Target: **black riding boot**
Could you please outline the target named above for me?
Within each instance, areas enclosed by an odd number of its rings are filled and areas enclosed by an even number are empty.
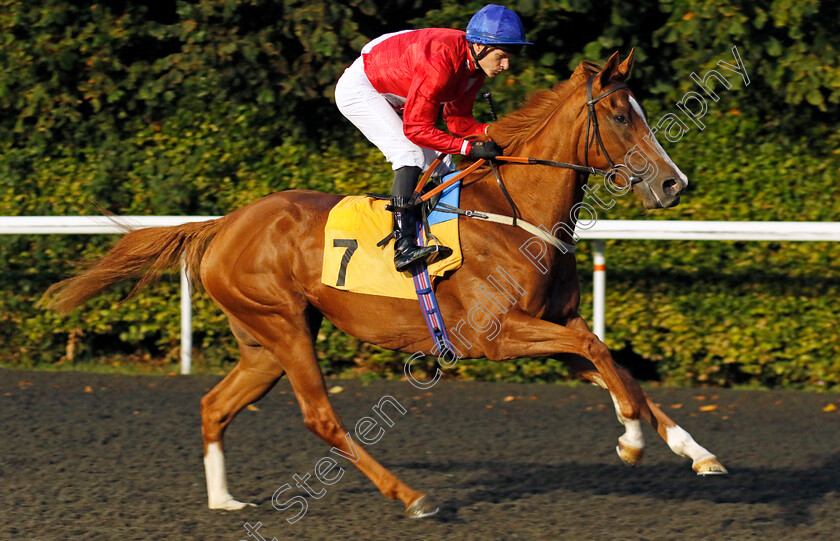
[[[393,213],[394,224],[395,252],[394,262],[397,271],[402,272],[410,269],[413,264],[423,261],[428,261],[430,257],[437,252],[436,246],[416,246],[417,222],[416,210],[395,210],[407,203],[408,199],[403,197],[392,197],[391,202],[395,209]]]
[[[423,261],[430,262],[430,258],[438,254],[438,248],[434,246],[421,247],[416,245],[417,225],[417,215],[419,207],[409,210],[405,208],[422,172],[419,167],[402,167],[396,171],[392,191],[391,203],[394,208],[393,215],[395,246],[395,268],[400,272],[408,270],[413,264]]]

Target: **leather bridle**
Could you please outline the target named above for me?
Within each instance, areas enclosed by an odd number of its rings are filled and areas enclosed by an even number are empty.
[[[610,169],[614,168],[615,164],[609,155],[600,135],[599,126],[595,106],[597,102],[617,91],[627,87],[626,83],[621,83],[597,97],[593,99],[592,92],[594,77],[590,77],[587,81],[587,98],[588,116],[586,133],[585,138],[586,143],[585,150],[585,165],[589,165],[588,153],[589,148],[593,141],[590,138],[590,125],[593,129],[593,139],[598,143],[606,158]]]

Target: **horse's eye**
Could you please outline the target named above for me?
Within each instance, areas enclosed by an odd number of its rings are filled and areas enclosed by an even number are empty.
[[[618,115],[614,117],[615,121],[622,124],[627,123],[627,120],[625,116],[621,115]]]

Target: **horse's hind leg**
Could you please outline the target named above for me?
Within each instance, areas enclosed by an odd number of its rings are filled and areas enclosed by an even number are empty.
[[[692,459],[692,467],[699,475],[722,474],[728,473],[714,455],[697,443],[690,434],[680,427],[656,405],[627,371],[620,366],[616,366],[620,379],[629,389],[632,394],[640,393],[645,399],[640,409],[641,416],[647,419],[672,450],[678,455]],[[622,461],[629,465],[637,465],[642,458],[644,445],[640,420],[623,417],[613,391],[607,387],[602,377],[590,362],[580,357],[573,357],[567,363],[577,375],[595,383],[608,391],[614,403],[618,419],[625,427],[625,434],[619,438],[617,451]],[[568,325],[581,330],[589,330],[583,319],[578,319]]]
[[[240,347],[241,360],[227,376],[208,393],[201,400],[202,426],[202,433],[204,441],[204,460],[209,508],[235,510],[251,504],[236,501],[228,491],[223,450],[223,438],[225,429],[240,410],[264,396],[282,376],[284,372],[277,358],[238,326],[235,322],[231,321],[231,325]]]
[[[413,490],[371,457],[347,432],[329,400],[324,381],[316,356],[312,331],[307,332],[307,324],[303,316],[275,316],[263,318],[252,318],[246,322],[254,325],[253,329],[258,332],[260,341],[281,360],[299,403],[306,427],[337,450],[367,476],[386,497],[393,499],[398,499],[405,504],[408,514],[413,517],[427,516],[437,511],[420,492]]]

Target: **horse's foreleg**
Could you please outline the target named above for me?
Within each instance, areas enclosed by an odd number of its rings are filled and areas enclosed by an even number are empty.
[[[223,437],[225,429],[239,411],[260,398],[271,389],[284,373],[273,354],[258,345],[244,345],[240,339],[241,362],[201,400],[202,424],[202,434],[204,441],[204,460],[209,508],[214,509],[236,510],[251,504],[243,503],[234,499],[228,490],[223,449]]]
[[[577,361],[572,368],[588,379],[608,390],[613,400],[618,420],[625,426],[625,434],[620,437],[617,449],[619,455],[626,464],[637,464],[643,455],[644,441],[639,418],[645,407],[645,396],[643,390],[628,373],[615,364],[606,345],[590,331],[583,320],[579,318],[564,326],[530,317],[520,312],[506,316],[503,339],[494,346],[492,354],[496,356],[550,356],[560,354],[571,354]]]
[[[657,406],[625,369],[617,367],[618,373],[627,386],[634,389],[633,394],[641,393],[644,398],[641,415],[648,420],[657,432],[677,455],[692,459],[693,463],[692,467],[699,475],[722,474],[728,473],[714,455],[694,441],[689,433],[680,427]],[[615,396],[605,384],[599,373],[590,365],[582,359],[574,359],[567,364],[580,376],[589,380],[610,391],[614,403],[619,421],[625,426],[626,432],[619,440],[617,450],[621,460],[630,465],[636,465],[642,458],[644,442],[641,431],[641,425],[638,419],[634,420],[624,418],[619,410]],[[568,323],[570,327],[588,331],[589,329],[583,319],[577,318]]]
[[[563,359],[576,376],[589,380],[608,391],[615,407],[616,415],[619,421],[625,428],[625,432],[618,440],[616,451],[623,462],[628,465],[634,466],[641,462],[644,452],[644,438],[641,427],[640,418],[632,419],[623,416],[614,393],[605,383],[600,374],[588,360],[578,357]],[[619,366],[617,369],[623,380],[633,379]],[[641,415],[646,417],[647,409],[643,405],[640,411]],[[632,383],[628,382],[628,386],[632,388],[636,382],[632,380]],[[640,387],[638,391],[643,392]]]
[[[692,468],[700,475],[728,474],[726,469],[717,459],[714,455],[696,442],[689,433],[679,426],[664,413],[650,398],[646,395],[646,409],[642,412],[651,423],[673,452],[680,456],[689,458],[693,460]]]
[[[564,353],[578,356],[588,360],[593,364],[601,378],[602,385],[610,391],[614,398],[618,414],[622,418],[633,420],[638,419],[644,403],[644,394],[639,386],[630,384],[633,380],[623,373],[614,362],[606,345],[585,327],[578,327],[570,325],[563,326],[529,316],[520,312],[511,312],[505,316],[501,333],[485,350],[488,357],[494,360],[533,356],[551,356]]]

